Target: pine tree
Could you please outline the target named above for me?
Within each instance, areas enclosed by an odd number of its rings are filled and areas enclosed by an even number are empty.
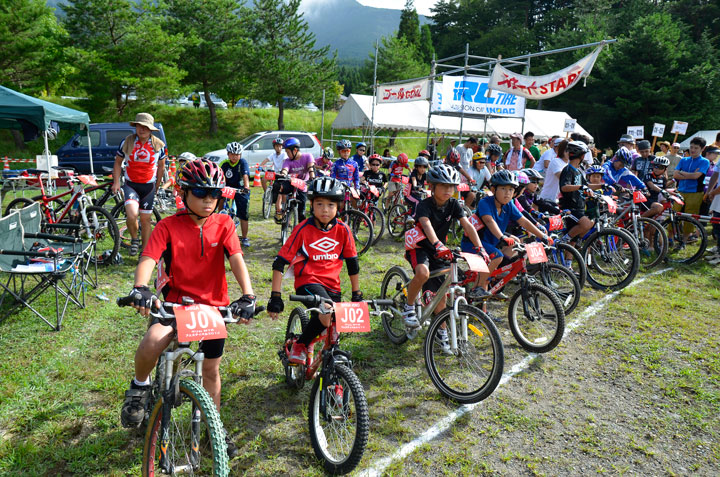
[[[419,20],[416,9],[415,9],[413,0],[406,0],[404,8],[401,13],[397,36],[398,39],[404,39],[409,44],[418,49],[420,45],[420,31]]]
[[[420,40],[418,50],[419,57],[422,62],[430,64],[433,59],[435,51],[433,46],[430,28],[429,25],[426,24],[421,26],[420,33]]]

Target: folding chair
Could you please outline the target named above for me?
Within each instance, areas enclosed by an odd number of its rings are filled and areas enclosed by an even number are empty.
[[[35,215],[39,216],[39,205],[26,207],[30,231],[25,233],[21,218],[23,214],[19,211],[0,219],[0,272],[5,275],[0,280],[2,291],[0,298],[0,322],[25,306],[40,318],[54,330],[59,331],[68,306],[71,302],[81,308],[84,308],[83,259],[87,245],[75,237],[42,233],[39,232],[40,223],[34,221]],[[55,295],[55,324],[51,323],[33,303],[49,288],[53,288]],[[42,258],[45,262],[28,262],[28,260]],[[33,206],[38,214],[32,214]]]

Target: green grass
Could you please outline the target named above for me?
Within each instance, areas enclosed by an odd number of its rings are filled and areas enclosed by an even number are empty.
[[[589,319],[552,352],[535,359],[529,367],[452,426],[442,438],[419,447],[408,458],[391,464],[385,475],[585,475],[593,473],[616,475],[717,475],[720,471],[720,332],[717,325],[718,269],[700,263],[649,278],[642,285],[626,289],[599,314]],[[53,332],[26,310],[0,323],[0,343],[4,344],[5,359],[0,362],[0,475],[24,476],[47,475],[138,475],[143,436],[120,428],[119,409],[132,370],[133,354],[146,326],[144,319],[114,305],[114,298],[129,291],[136,259],[125,257],[125,265],[101,269],[100,290],[88,290],[86,310],[70,309],[61,332]],[[288,475],[324,475],[310,445],[307,427],[309,382],[302,391],[287,390],[276,352],[282,342],[285,320],[272,321],[264,314],[250,325],[231,327],[221,369],[223,384],[221,416],[225,425],[240,448],[240,456],[233,461],[233,475]],[[342,348],[351,351],[370,406],[371,435],[360,470],[395,452],[458,406],[440,397],[426,375],[420,339],[395,347],[385,336],[379,321],[374,319],[371,333],[342,336]],[[259,218],[259,193],[252,191],[250,236],[253,246],[244,254],[256,293],[264,305],[270,292],[270,266],[278,248],[279,226]],[[405,265],[400,244],[384,240],[361,259],[361,286],[367,298],[377,296],[383,275],[393,264]],[[499,326],[506,350],[506,371],[525,356],[504,323]],[[602,295],[585,289],[579,311]],[[239,295],[239,287],[230,281],[230,297]],[[284,296],[293,290],[291,280],[284,280]],[[52,302],[44,296],[41,307],[51,311]],[[349,299],[349,283],[343,271],[343,286]],[[95,297],[103,291],[112,301],[104,302]],[[286,302],[286,317],[294,305]]]

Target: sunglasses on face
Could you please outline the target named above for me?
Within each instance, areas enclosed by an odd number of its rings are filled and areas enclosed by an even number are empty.
[[[190,189],[191,193],[196,197],[200,199],[203,199],[210,195],[212,199],[219,199],[222,195],[222,189],[216,189],[214,188],[212,189],[195,187]]]
[[[666,166],[656,165],[655,164],[654,168],[657,169],[665,170],[667,168]]]
[[[370,166],[380,166],[380,163],[376,162],[372,162],[374,163],[370,163]]]
[[[364,148],[358,148],[357,151],[360,152],[364,152],[367,150]]]

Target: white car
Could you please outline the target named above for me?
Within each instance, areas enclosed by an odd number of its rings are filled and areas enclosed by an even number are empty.
[[[174,102],[180,106],[193,107],[192,94],[185,95],[182,96]],[[227,109],[227,103],[221,98],[214,93],[210,93],[210,97],[214,105],[218,108],[223,109]],[[206,108],[207,106],[204,93],[198,92],[200,99],[200,108]]]
[[[314,132],[290,131],[275,131],[262,131],[253,134],[238,142],[245,148],[242,157],[246,159],[251,170],[254,171],[256,164],[258,164],[268,157],[274,151],[272,145],[273,139],[280,137],[284,140],[290,137],[296,137],[300,142],[301,146],[300,153],[310,153],[315,158],[320,157],[322,153],[322,147],[319,140]],[[227,158],[227,153],[225,149],[220,149],[206,153],[203,157],[214,162],[219,162]]]

